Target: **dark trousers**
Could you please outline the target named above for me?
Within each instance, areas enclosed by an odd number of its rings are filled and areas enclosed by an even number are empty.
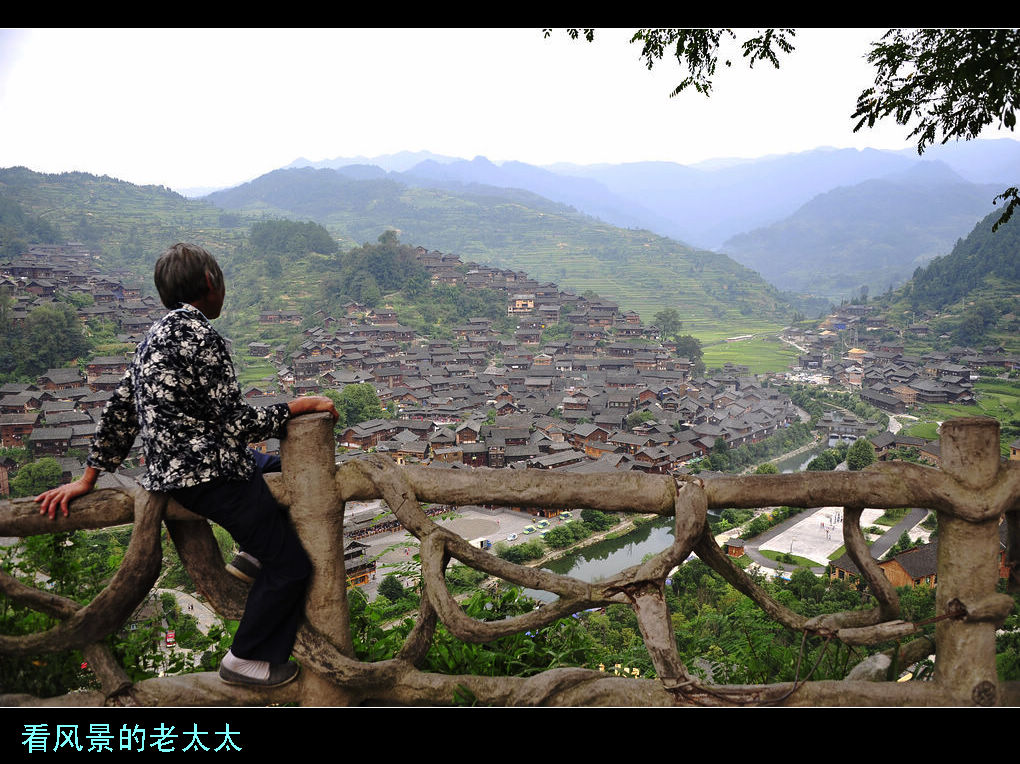
[[[257,558],[263,565],[249,592],[244,614],[237,630],[231,650],[238,658],[282,663],[289,659],[303,610],[304,596],[312,566],[291,525],[286,510],[275,501],[262,478],[262,472],[280,471],[280,459],[255,453],[257,468],[252,478],[248,481],[220,479],[196,486],[172,490],[171,495],[186,508],[209,519],[225,528],[244,551]]]

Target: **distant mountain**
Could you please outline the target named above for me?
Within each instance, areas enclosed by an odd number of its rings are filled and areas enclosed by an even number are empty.
[[[775,223],[791,215],[816,196],[842,186],[851,186],[905,170],[922,162],[913,150],[895,151],[819,148],[810,151],[748,159],[715,159],[688,166],[667,162],[585,165],[561,163],[540,167],[519,162],[494,163],[481,156],[469,161],[419,152],[372,158],[359,157],[315,163],[299,160],[293,165],[340,168],[352,164],[371,164],[389,171],[389,177],[410,185],[463,191],[476,185],[527,190],[623,228],[642,228],[699,247],[719,250],[731,237]],[[970,183],[1014,185],[1020,174],[1020,142],[1007,139],[970,141],[930,147],[922,159],[943,161]]]
[[[337,169],[351,165],[374,165],[381,168],[385,171],[402,172],[407,170],[424,161],[433,161],[440,163],[462,161],[458,158],[444,156],[425,151],[412,152],[403,151],[393,154],[382,155],[372,158],[361,156],[313,161],[302,158],[298,158],[281,169],[288,169],[304,167],[311,167],[317,169]]]
[[[925,161],[885,177],[839,188],[818,195],[784,220],[729,239],[722,248],[736,260],[755,270],[782,289],[821,295],[837,301],[865,284],[873,296],[905,282],[917,267],[950,250],[956,240],[972,229],[975,221],[992,210],[991,200],[1002,186],[969,184],[942,162]]]
[[[737,234],[772,223],[789,215],[814,196],[842,185],[850,185],[907,168],[917,161],[891,152],[868,149],[816,149],[801,153],[690,167],[663,162],[648,162],[607,166],[573,167],[557,165],[558,170],[600,181],[611,191],[623,198],[643,205],[660,219],[669,221],[668,227],[652,229],[703,247],[719,249],[724,241]]]
[[[594,180],[562,174],[521,162],[511,161],[497,165],[482,156],[475,159],[444,163],[428,160],[399,175],[399,179],[411,185],[443,188],[453,191],[463,191],[479,185],[503,189],[515,188],[527,190],[550,200],[562,203],[617,226],[631,228],[663,229],[668,221],[658,219],[655,213],[636,202],[613,193],[602,183]]]
[[[389,227],[397,230],[403,242],[460,255],[463,259],[526,271],[529,275],[580,292],[590,289],[642,314],[647,322],[661,308],[676,307],[690,327],[724,321],[781,320],[790,308],[782,296],[756,274],[723,255],[695,249],[649,232],[615,227],[528,191],[465,182],[473,177],[460,166],[458,178],[433,182],[444,188],[415,186],[395,181],[393,175],[359,181],[347,175],[348,169],[332,170],[304,168],[274,171],[251,182],[207,197],[209,203],[248,216],[274,216],[316,220],[350,245],[374,241]],[[492,172],[482,161],[474,165],[478,172]],[[426,164],[425,172],[439,172]]]
[[[967,141],[956,141],[945,144],[937,144],[927,148],[922,159],[939,161],[948,166],[964,179],[973,183],[993,183],[1004,187],[1014,185],[1020,177],[1020,141],[1005,138]],[[916,150],[912,149],[905,149],[897,153],[902,155],[917,158]]]

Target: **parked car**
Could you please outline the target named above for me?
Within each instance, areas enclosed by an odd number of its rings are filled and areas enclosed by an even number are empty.
[[[546,528],[550,526],[550,525],[549,521],[545,520],[539,520],[535,525],[539,528]]]
[[[513,541],[517,539],[518,535],[515,533],[510,533],[506,538],[507,541]]]
[[[536,528],[531,525],[527,525],[522,531],[523,534],[531,534],[536,532]]]

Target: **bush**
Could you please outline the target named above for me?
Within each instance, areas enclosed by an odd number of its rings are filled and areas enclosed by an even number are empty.
[[[386,598],[391,602],[396,602],[403,598],[405,594],[403,585],[395,574],[388,574],[379,585],[378,589],[378,593]]]
[[[588,526],[591,531],[596,532],[607,531],[620,521],[611,515],[594,509],[584,509],[581,513],[581,518],[584,524]]]
[[[543,541],[551,547],[559,549],[569,546],[590,536],[591,532],[584,523],[578,522],[570,522],[563,525],[556,526],[549,531]]]
[[[779,524],[790,517],[802,512],[804,508],[792,507],[780,507],[773,510],[770,518],[763,513],[752,520],[747,529],[740,537],[746,540],[757,536],[769,529]]]
[[[473,590],[483,580],[488,576],[484,571],[476,570],[466,565],[459,564],[455,564],[448,567],[446,574],[447,585],[450,590],[457,593]]]
[[[520,564],[532,560],[541,558],[545,554],[545,550],[543,542],[539,540],[535,540],[511,546],[500,544],[496,546],[496,553],[500,558],[516,564]]]

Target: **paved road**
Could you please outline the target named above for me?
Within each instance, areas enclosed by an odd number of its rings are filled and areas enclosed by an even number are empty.
[[[154,591],[157,598],[163,593],[170,593],[175,597],[182,613],[195,617],[198,622],[199,628],[203,634],[207,634],[210,626],[222,624],[220,617],[207,605],[192,594],[173,589],[167,589],[159,588]]]
[[[883,556],[898,540],[902,533],[911,531],[928,515],[929,509],[914,508],[899,522],[889,530],[871,546],[872,555],[876,558]]]
[[[760,549],[794,554],[818,562],[810,569],[817,575],[823,575],[830,554],[843,545],[842,507],[822,507],[807,510],[788,519],[766,532],[745,542],[745,553],[760,566],[767,577],[775,575],[778,563],[761,554]],[[902,520],[877,539],[871,547],[874,556],[879,557],[889,550],[904,531],[909,531],[919,524],[927,514],[927,509],[914,509]],[[873,526],[875,520],[883,514],[884,510],[876,509],[866,509],[862,511],[861,527]]]

